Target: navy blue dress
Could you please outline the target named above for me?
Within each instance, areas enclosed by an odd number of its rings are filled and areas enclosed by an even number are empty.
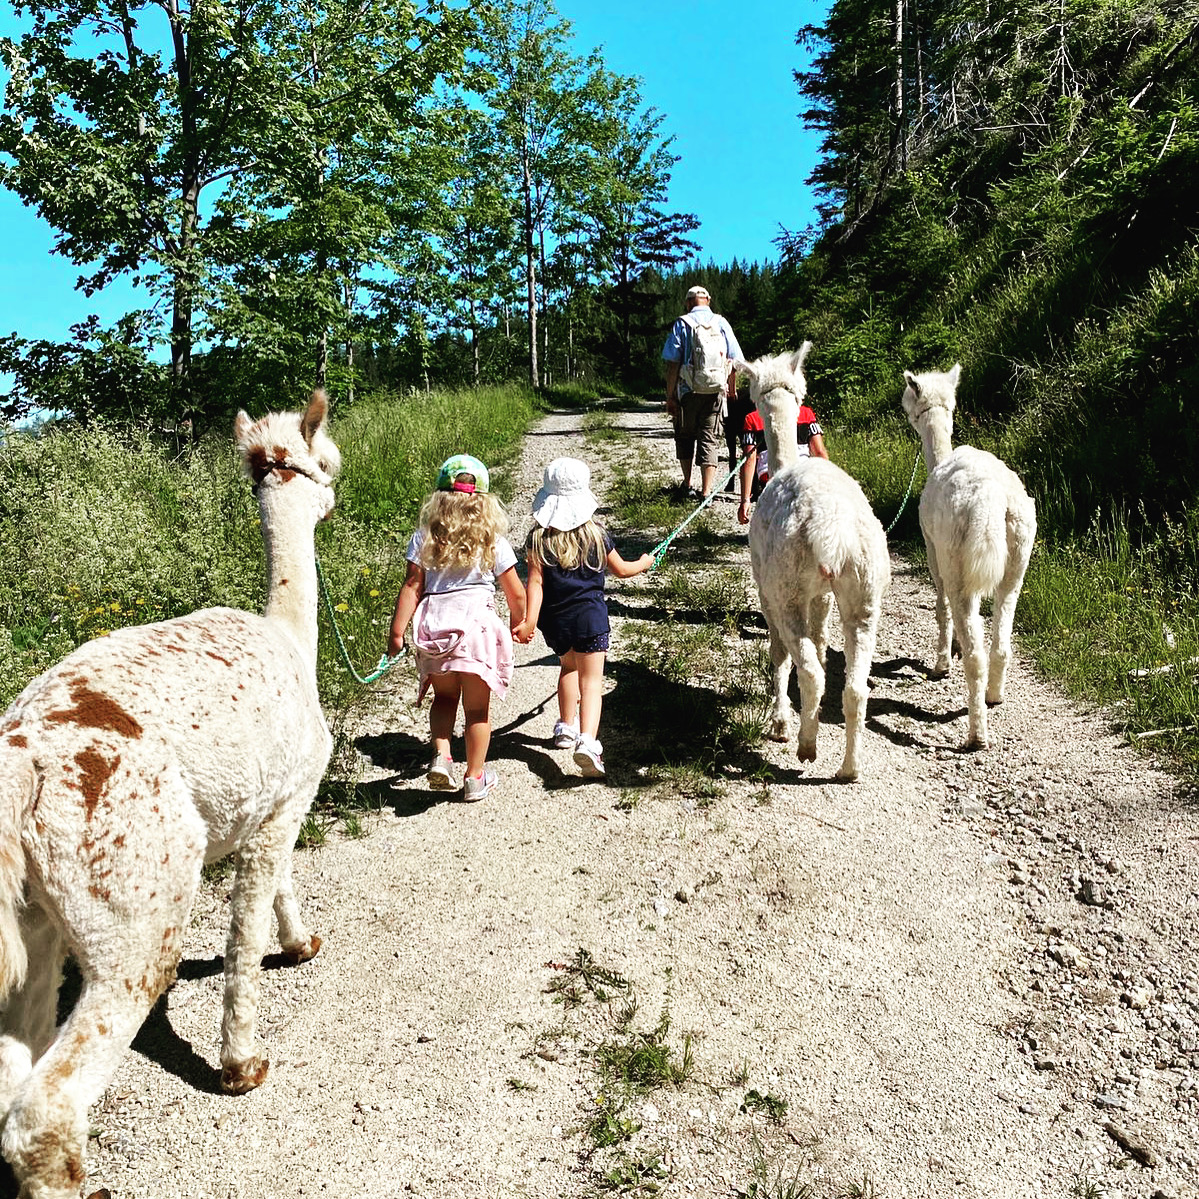
[[[596,570],[584,563],[568,571],[551,561],[542,561],[543,600],[538,619],[538,627],[551,650],[559,656],[567,652],[598,652],[607,650],[610,627],[604,592],[606,565]],[[615,546],[606,530],[602,530],[605,559]]]

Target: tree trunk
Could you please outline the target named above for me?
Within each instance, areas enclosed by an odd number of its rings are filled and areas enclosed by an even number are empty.
[[[907,168],[907,144],[905,112],[904,65],[904,0],[895,0],[895,142],[899,172],[904,173]]]
[[[171,378],[177,414],[191,420],[193,437],[197,439],[202,431],[192,409],[193,402],[190,371],[191,364],[194,285],[191,259],[196,236],[200,190],[199,165],[196,159],[196,97],[192,86],[190,62],[183,21],[176,0],[169,0],[167,10],[171,31],[180,116],[180,141],[185,150],[180,182],[181,213],[173,272],[171,338]]]
[[[538,358],[536,284],[536,266],[534,236],[531,165],[529,159],[528,135],[526,131],[521,151],[523,179],[525,257],[526,261],[526,303],[528,324],[529,376],[531,385],[535,390],[540,388]]]

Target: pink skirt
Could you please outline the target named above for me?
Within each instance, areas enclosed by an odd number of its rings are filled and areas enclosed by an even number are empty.
[[[418,603],[413,618],[413,648],[420,679],[417,703],[422,701],[434,674],[458,672],[474,674],[483,680],[497,697],[504,698],[512,676],[514,660],[511,632],[495,611],[493,593],[481,587],[468,587],[460,590],[428,594]]]

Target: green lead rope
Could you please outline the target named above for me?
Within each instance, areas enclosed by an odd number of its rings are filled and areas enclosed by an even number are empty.
[[[366,676],[359,675],[352,664],[342,635],[337,623],[332,602],[322,567],[318,555],[315,559],[321,593],[336,641],[345,665],[352,676],[359,684],[366,685],[376,681],[407,654],[407,646],[403,647],[399,653],[393,656],[382,655],[374,670]]]
[[[670,545],[694,519],[710,505],[739,470],[745,459],[741,458],[732,468],[719,483],[715,484],[709,494],[690,516],[652,550],[654,561],[651,570],[657,569]]]

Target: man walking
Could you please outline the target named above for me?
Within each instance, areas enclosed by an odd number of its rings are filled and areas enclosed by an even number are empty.
[[[742,353],[728,320],[711,310],[708,290],[700,284],[690,287],[685,298],[686,312],[675,321],[661,354],[667,365],[666,380],[666,407],[674,427],[676,453],[681,468],[683,490],[690,493],[693,463],[701,468],[701,495],[707,497],[712,490],[721,437],[721,417],[726,397],[737,390],[732,363]]]

